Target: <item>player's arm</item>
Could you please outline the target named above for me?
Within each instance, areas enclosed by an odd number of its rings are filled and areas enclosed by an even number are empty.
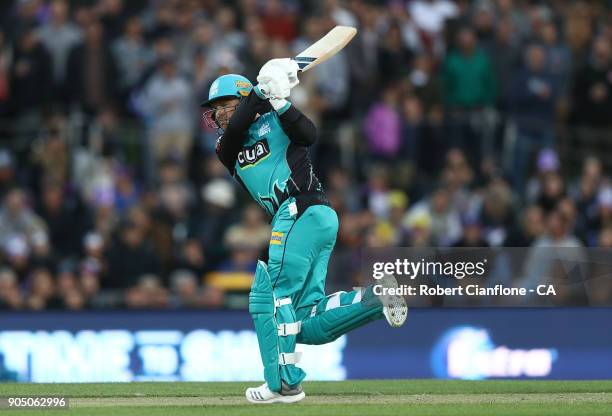
[[[218,156],[222,163],[233,173],[236,160],[245,140],[248,129],[255,119],[257,114],[263,114],[273,110],[268,100],[260,98],[253,89],[250,94],[242,99],[230,119],[228,125],[223,134],[217,141],[216,150]]]
[[[317,138],[317,131],[313,122],[298,109],[289,103],[289,107],[283,112],[279,116],[281,123],[283,129],[287,135],[290,141],[298,145],[305,146],[310,146],[316,142]]]

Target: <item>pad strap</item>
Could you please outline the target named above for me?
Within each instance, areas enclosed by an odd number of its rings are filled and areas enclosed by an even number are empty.
[[[293,353],[280,353],[279,356],[279,364],[281,365],[285,365],[298,364],[301,359],[302,352],[295,352]]]
[[[297,335],[301,330],[301,321],[297,321],[299,322],[291,323],[285,323],[278,325],[278,335],[281,336]]]
[[[279,307],[292,304],[291,298],[284,298],[280,299],[276,299],[274,303],[275,308],[279,308]]]

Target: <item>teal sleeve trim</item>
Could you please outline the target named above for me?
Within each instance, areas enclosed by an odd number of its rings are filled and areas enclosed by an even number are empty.
[[[277,110],[278,115],[282,115],[284,113],[291,107],[291,103],[289,102],[287,102],[281,109]]]
[[[266,100],[266,98],[260,90],[258,85],[257,84],[254,88],[254,90],[256,94],[260,99],[265,100]]]

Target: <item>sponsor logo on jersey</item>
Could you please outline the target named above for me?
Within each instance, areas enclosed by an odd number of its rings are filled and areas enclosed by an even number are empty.
[[[284,233],[280,232],[272,232],[271,235],[270,245],[281,245],[282,243],[282,239],[284,235]]]
[[[269,124],[270,123],[266,122],[258,129],[258,137],[261,137],[269,133],[270,133],[271,129]]]
[[[245,169],[251,167],[255,165],[270,155],[270,149],[267,140],[263,139],[253,144],[254,145],[244,147],[238,154],[237,160],[240,168]]]

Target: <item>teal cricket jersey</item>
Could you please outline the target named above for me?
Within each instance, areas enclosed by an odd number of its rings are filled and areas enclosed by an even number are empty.
[[[273,111],[260,116],[250,127],[242,149],[239,153],[234,168],[234,174],[239,181],[247,190],[255,201],[267,211],[270,215],[274,215],[280,204],[290,192],[289,186],[293,186],[292,190],[298,188],[292,182],[292,172],[287,159],[289,148],[291,142],[283,130],[277,113]]]
[[[273,110],[267,101],[260,98],[253,92],[243,99],[231,119],[228,128],[217,144],[217,152],[221,160],[253,198],[272,218],[281,205],[290,195],[302,202],[302,208],[316,204],[328,205],[320,183],[313,170],[308,154],[308,146],[315,142],[316,132],[313,124],[298,110],[290,105],[278,112]],[[261,114],[256,119],[254,114]]]

